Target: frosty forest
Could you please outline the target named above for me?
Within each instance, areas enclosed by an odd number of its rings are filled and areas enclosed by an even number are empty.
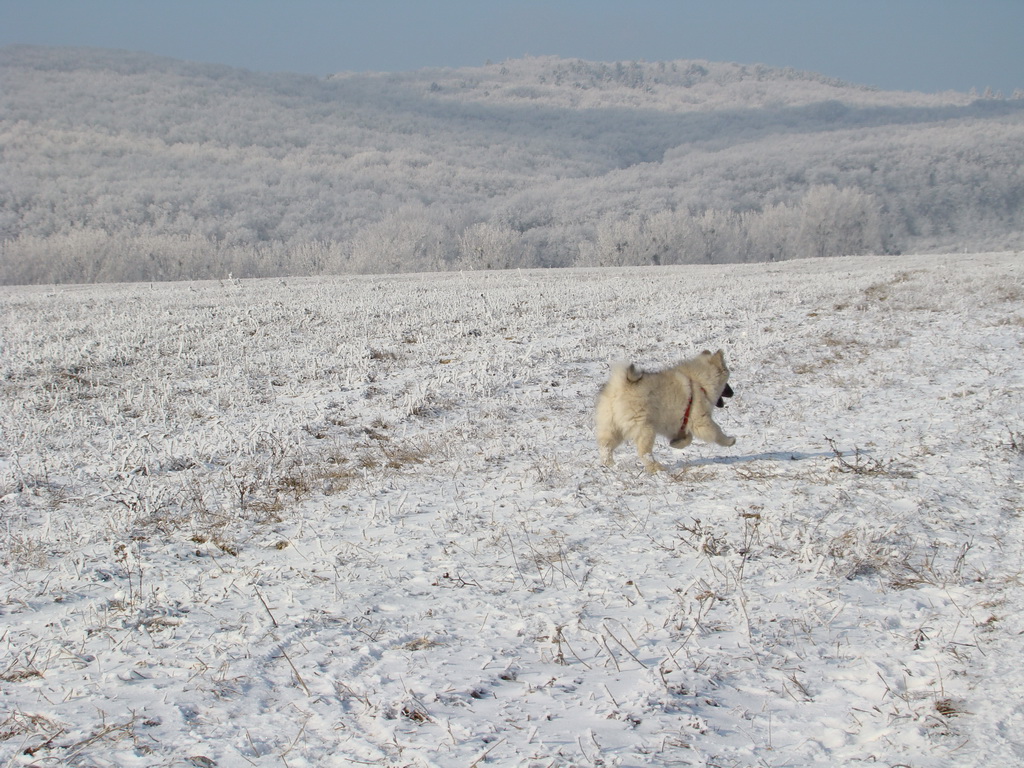
[[[0,49],[0,281],[5,284],[183,279],[493,268],[752,262],[833,255],[1019,248],[1024,227],[1024,100],[1021,95],[885,92],[798,71],[696,61],[603,63],[531,57],[472,68],[389,74],[339,74],[328,78],[258,73],[124,52],[16,47]]]

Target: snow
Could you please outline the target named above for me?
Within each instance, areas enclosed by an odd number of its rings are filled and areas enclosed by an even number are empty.
[[[0,765],[153,766],[567,766],[1014,765],[1024,760],[1024,600],[1020,597],[1024,284],[1019,254],[859,257],[757,265],[447,274],[47,288],[0,288],[0,392]],[[630,359],[652,368],[718,346],[725,349],[736,395],[716,416],[737,445],[654,449],[669,471],[648,476],[624,446],[610,470],[599,465],[591,427],[593,401],[612,360]]]

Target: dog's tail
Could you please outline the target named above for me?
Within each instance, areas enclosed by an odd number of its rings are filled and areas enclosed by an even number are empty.
[[[618,379],[630,384],[634,384],[640,381],[643,377],[644,373],[633,364],[625,362],[617,362],[612,365],[612,379]]]

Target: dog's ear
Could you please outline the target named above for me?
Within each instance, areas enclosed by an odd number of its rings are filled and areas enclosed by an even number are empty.
[[[724,352],[721,348],[713,355],[714,359],[724,366],[725,361],[724,360]]]

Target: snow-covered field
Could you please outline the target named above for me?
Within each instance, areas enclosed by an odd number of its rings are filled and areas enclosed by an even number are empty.
[[[1024,492],[1024,270],[1018,254],[821,259],[767,265],[459,274],[0,290],[0,766],[575,766],[1016,765],[1024,761]],[[592,403],[613,359],[663,366],[706,348],[725,348],[736,395],[717,418],[737,445],[654,449],[670,471],[648,476],[625,447],[612,470],[599,466],[591,428]]]

